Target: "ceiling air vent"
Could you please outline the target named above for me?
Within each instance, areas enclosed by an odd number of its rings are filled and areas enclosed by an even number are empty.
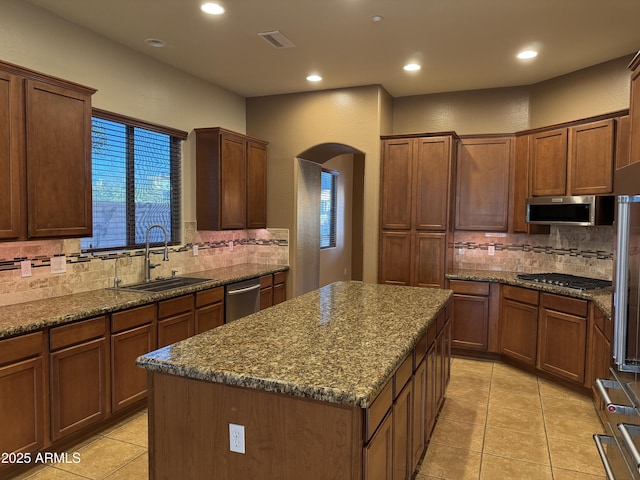
[[[276,30],[274,31],[257,33],[260,36],[268,42],[275,48],[288,48],[295,47],[295,45],[279,31]]]

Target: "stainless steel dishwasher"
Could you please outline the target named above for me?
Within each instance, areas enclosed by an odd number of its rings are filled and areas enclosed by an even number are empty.
[[[251,279],[227,285],[225,288],[225,324],[230,322],[259,311],[260,307],[260,281],[258,277]]]

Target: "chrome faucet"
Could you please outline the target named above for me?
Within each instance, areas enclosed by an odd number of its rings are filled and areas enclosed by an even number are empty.
[[[145,261],[145,282],[149,282],[151,275],[150,273],[152,268],[154,268],[160,264],[152,264],[150,260],[150,242],[149,238],[150,232],[153,228],[159,228],[163,231],[164,235],[164,240],[163,261],[168,261],[168,233],[165,227],[159,224],[153,224],[147,228],[146,233]]]

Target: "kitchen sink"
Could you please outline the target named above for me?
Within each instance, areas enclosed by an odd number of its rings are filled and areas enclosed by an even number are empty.
[[[187,277],[172,277],[172,278],[152,280],[148,282],[143,282],[115,287],[110,287],[110,289],[117,290],[131,291],[145,293],[162,293],[173,289],[180,288],[201,283],[210,282],[214,280],[212,279]]]

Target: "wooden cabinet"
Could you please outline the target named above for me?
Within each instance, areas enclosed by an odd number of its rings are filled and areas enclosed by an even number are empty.
[[[156,303],[111,314],[111,407],[114,412],[124,408],[146,398],[147,392],[147,379],[146,372],[135,365],[136,358],[157,348],[157,329],[156,325],[157,309]]]
[[[51,329],[49,336],[50,344],[50,385],[51,419],[51,439],[56,440],[105,418],[109,411],[107,389],[109,376],[108,371],[109,362],[108,325],[107,318],[103,316]]]
[[[630,115],[624,115],[615,119],[615,125],[616,137],[615,158],[615,168],[618,169],[626,166],[630,164]]]
[[[585,387],[590,388],[592,391],[595,399],[602,401],[597,393],[595,385],[595,379],[606,379],[610,377],[609,368],[612,362],[612,352],[611,348],[612,332],[612,321],[604,317],[601,311],[595,305],[590,304],[590,309],[588,323],[588,345],[587,368]]]
[[[260,310],[262,310],[271,307],[273,304],[273,275],[271,274],[260,277]]]
[[[5,63],[0,62],[0,166],[0,239],[14,239],[91,236],[92,232],[91,161],[91,96],[95,90]]]
[[[539,292],[527,289],[506,285],[502,289],[502,298],[500,336],[500,354],[535,367],[536,361],[538,322],[538,314]]]
[[[567,153],[567,128],[561,128],[553,130],[532,134],[530,141],[531,154],[531,185],[530,192],[532,196],[564,196],[566,191]]]
[[[458,141],[456,185],[455,230],[507,231],[508,227],[510,182],[513,153],[513,137],[465,138]]]
[[[585,377],[586,342],[587,338],[587,301],[573,298],[546,293],[541,293],[540,298],[539,323],[538,336],[538,368],[575,382],[583,384]]]
[[[278,272],[273,274],[273,305],[276,305],[285,301],[286,301],[286,285],[287,273],[283,271],[284,272]]]
[[[158,303],[158,348],[172,344],[194,335],[195,328],[194,299],[194,295],[185,295],[173,299],[162,301]]]
[[[381,192],[381,217],[379,279],[380,283],[444,287],[445,267],[451,263],[452,253],[447,247],[447,235],[450,228],[450,218],[454,156],[454,136],[437,136],[433,137],[383,137],[382,145]]]
[[[251,138],[241,134],[220,128],[195,129],[196,137],[196,208],[197,226],[199,230],[214,230],[260,228],[266,228],[266,172],[267,142]]]
[[[195,314],[194,333],[197,334],[220,326],[224,324],[224,287],[218,287],[195,293]]]
[[[424,451],[426,445],[427,405],[427,363],[425,354],[419,362],[415,370],[413,378],[413,403],[412,407],[413,411],[413,417],[411,441],[412,456],[411,457],[411,472],[415,471]],[[416,355],[416,362],[418,360]]]
[[[392,412],[389,411],[374,435],[364,449],[364,480],[394,480],[393,449],[393,419]]]
[[[609,119],[600,121],[583,124],[570,127],[568,131],[568,184],[567,189],[568,195],[586,195],[611,193],[613,189],[614,143],[614,119]]]
[[[512,194],[510,208],[510,226],[509,230],[515,233],[548,234],[550,229],[549,225],[529,224],[526,221],[526,200],[530,195],[530,179],[531,175],[530,154],[532,139],[532,135],[518,135],[515,139],[515,148],[513,172]]]
[[[45,426],[49,415],[45,405],[49,404],[45,393],[48,382],[45,374],[43,352],[45,339],[44,332],[37,332],[0,341],[0,423],[2,427],[0,438],[0,452],[14,452],[29,453],[41,450],[45,444]],[[0,465],[0,471],[4,465]]]
[[[490,351],[490,339],[495,333],[495,326],[490,321],[490,290],[491,284],[487,282],[461,281],[451,280],[450,287],[454,292],[453,298],[455,313],[452,326],[452,347],[461,349],[486,351]]]
[[[630,104],[629,109],[630,125],[629,164],[640,162],[640,67],[640,51],[633,59],[629,66],[631,70]]]
[[[393,447],[394,457],[394,480],[409,480],[412,475],[413,454],[411,442],[412,441],[413,413],[413,400],[414,394],[412,381],[408,381],[396,396],[393,407],[393,435],[394,443]]]

